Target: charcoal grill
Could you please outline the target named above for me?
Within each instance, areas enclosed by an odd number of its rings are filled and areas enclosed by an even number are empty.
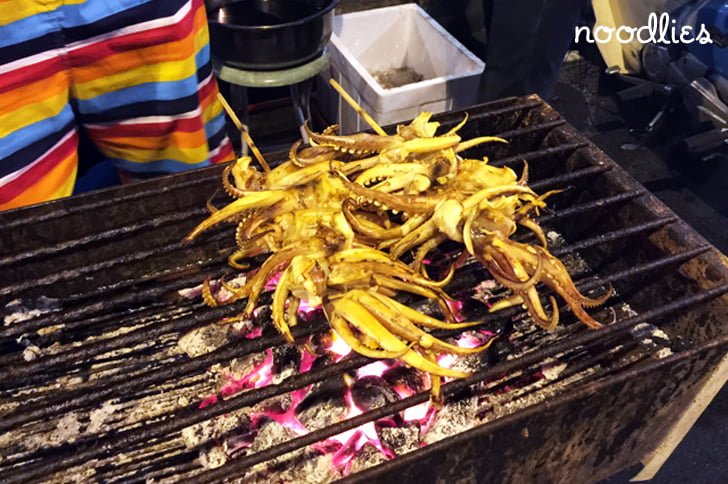
[[[229,271],[224,262],[232,241],[231,229],[222,228],[186,247],[179,241],[205,214],[205,202],[219,186],[221,166],[204,169],[0,214],[0,307],[4,308],[5,324],[0,327],[0,474],[5,482],[82,479],[116,482],[165,481],[214,482],[243,476],[252,466],[274,461],[280,466],[300,448],[428,400],[426,391],[369,410],[360,415],[236,458],[215,469],[204,468],[198,458],[207,441],[185,446],[179,434],[185,429],[361,367],[369,360],[356,356],[200,407],[200,388],[216,389],[209,377],[210,368],[284,343],[272,330],[255,339],[233,339],[194,359],[174,350],[181,335],[241,312],[242,304],[207,309],[198,298],[182,298],[177,291],[199,284],[205,275],[217,277]],[[538,390],[545,395],[435,443],[347,476],[350,482],[438,482],[596,481],[635,463],[654,448],[728,349],[728,272],[724,257],[536,96],[502,100],[472,108],[464,137],[496,134],[510,140],[509,146],[492,145],[467,154],[480,157],[486,153],[494,164],[518,167],[528,159],[535,190],[567,189],[550,200],[554,211],[541,216],[540,224],[562,235],[566,243],[553,251],[559,258],[577,254],[587,264],[574,275],[582,291],[612,283],[619,296],[607,304],[615,309],[616,322],[598,332],[587,330],[564,313],[562,326],[553,336],[534,329],[492,350],[480,369],[468,379],[451,382],[443,388],[451,404],[468,397],[474,385],[495,385],[550,362],[563,362],[566,370]],[[489,275],[471,265],[453,283],[461,288],[474,286]],[[483,318],[484,324],[508,326],[519,314],[518,309]],[[296,330],[299,339],[326,330],[324,322],[315,321]],[[659,327],[665,337],[645,339],[636,331],[646,323]],[[462,111],[437,117],[446,128],[462,119]]]

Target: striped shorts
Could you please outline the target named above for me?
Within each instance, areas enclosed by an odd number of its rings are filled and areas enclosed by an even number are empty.
[[[17,207],[70,195],[75,181],[78,162],[78,132],[82,128],[105,157],[113,161],[118,168],[137,174],[180,171],[232,159],[232,148],[225,134],[225,121],[212,72],[204,0],[0,0],[0,210]]]

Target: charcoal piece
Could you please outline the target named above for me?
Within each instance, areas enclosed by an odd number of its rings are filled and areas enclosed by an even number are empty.
[[[325,396],[324,391],[316,395],[307,397],[296,409],[296,415],[298,419],[306,428],[313,429],[324,428],[344,420],[348,412],[345,401],[342,397],[335,397]]]
[[[380,464],[388,460],[386,456],[377,448],[370,444],[366,444],[362,448],[351,461],[350,466],[351,473],[356,473],[366,469]]]
[[[392,450],[395,454],[399,456],[418,449],[420,445],[420,429],[418,424],[398,427],[378,427],[377,432],[382,443],[388,448]]]
[[[427,379],[424,373],[418,371],[406,366],[398,366],[389,369],[383,374],[383,378],[391,387],[398,386],[409,389],[416,393],[425,390],[427,387]]]
[[[280,373],[284,368],[291,367],[299,368],[301,357],[301,353],[296,346],[285,344],[283,345],[276,346],[272,348],[274,360],[274,373]]]
[[[380,407],[399,400],[397,393],[388,385],[384,379],[374,376],[366,376],[355,381],[351,389],[353,399],[355,404],[361,409],[366,411]]]

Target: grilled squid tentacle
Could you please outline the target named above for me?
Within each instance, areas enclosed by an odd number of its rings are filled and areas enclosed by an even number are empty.
[[[283,191],[268,191],[264,192],[248,192],[244,197],[234,201],[225,207],[212,214],[187,235],[184,240],[188,242],[194,239],[201,233],[233,216],[249,210],[260,208],[268,207],[285,198],[287,194]]]
[[[378,343],[384,350],[396,353],[405,351],[400,358],[409,365],[432,374],[454,378],[461,378],[467,376],[467,373],[442,367],[425,358],[420,354],[410,348],[401,340],[389,331],[361,304],[349,298],[342,298],[332,303],[334,310],[359,331]]]
[[[272,309],[272,320],[276,328],[284,337],[288,343],[293,343],[294,339],[287,321],[286,302],[290,294],[291,270],[289,265],[282,273],[274,293],[271,309]]]

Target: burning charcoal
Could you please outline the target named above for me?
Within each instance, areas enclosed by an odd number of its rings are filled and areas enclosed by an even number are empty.
[[[399,427],[384,427],[376,428],[382,443],[392,450],[399,456],[418,449],[420,445],[420,431],[419,424]]]
[[[187,448],[194,448],[222,437],[223,435],[237,433],[249,433],[251,424],[250,418],[246,415],[241,413],[224,414],[211,420],[207,420],[183,429],[181,433],[182,439]]]
[[[218,446],[215,446],[208,449],[201,449],[199,455],[199,462],[204,468],[213,469],[223,466],[227,462],[228,458],[227,454],[224,449]]]
[[[252,320],[255,326],[259,327],[272,328],[272,324],[271,320],[272,316],[272,310],[269,305],[265,305],[257,308],[253,311],[253,315]]]
[[[380,377],[372,376],[366,376],[356,380],[351,389],[353,400],[358,407],[365,411],[371,410],[399,400],[397,393]]]
[[[293,345],[284,344],[272,348],[274,360],[274,369],[275,373],[281,372],[284,368],[291,367],[299,368],[301,357],[301,352]]]
[[[366,443],[361,449],[352,459],[349,465],[349,471],[352,473],[356,473],[380,464],[388,460],[386,456],[374,446]]]
[[[190,331],[179,338],[177,346],[181,351],[185,353],[191,358],[195,358],[214,351],[224,345],[228,340],[228,336],[229,326],[214,323],[209,325]]]
[[[488,364],[493,365],[503,361],[507,360],[508,356],[514,353],[515,351],[513,344],[508,338],[503,337],[495,340],[485,354]]]
[[[397,366],[389,369],[383,376],[384,379],[390,387],[401,386],[410,389],[415,393],[423,391],[427,388],[427,382],[424,373],[405,366]]]
[[[426,444],[431,444],[453,435],[461,433],[472,428],[475,424],[473,416],[477,413],[477,398],[466,398],[449,403],[442,408],[436,415],[434,422],[424,435],[422,439]]]
[[[296,434],[291,430],[276,421],[269,420],[264,424],[263,424],[249,449],[248,454],[260,452],[275,445],[291,440],[296,437]]]
[[[336,397],[326,396],[326,392],[321,392],[317,395],[310,395],[300,403],[296,409],[296,415],[299,420],[306,428],[313,429],[324,428],[346,419],[347,411],[342,389],[342,396]]]

